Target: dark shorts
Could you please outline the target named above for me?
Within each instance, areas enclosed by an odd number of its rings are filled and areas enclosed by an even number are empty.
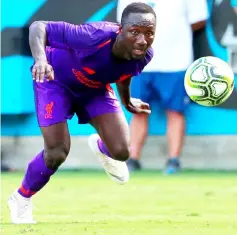
[[[131,89],[132,96],[135,98],[138,98],[148,103],[150,103],[154,101],[158,101],[163,108],[167,110],[180,112],[184,112],[186,108],[190,102],[190,99],[187,94],[184,87],[184,81],[185,71],[181,71],[179,72],[168,72],[170,73],[162,72],[144,72],[139,76],[134,78],[132,82]]]
[[[98,92],[96,89],[93,93],[92,89],[81,94],[72,92],[66,87],[65,87],[54,80],[49,82],[39,83],[33,82],[34,86],[35,102],[37,115],[39,126],[45,127],[71,119],[75,114],[77,115],[79,124],[85,124],[89,122],[91,118],[107,113],[122,112],[120,104],[113,90],[107,90],[105,89]]]

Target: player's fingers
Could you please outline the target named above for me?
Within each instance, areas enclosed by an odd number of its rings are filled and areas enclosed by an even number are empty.
[[[54,70],[52,68],[51,75],[52,80],[54,80],[54,75],[55,77],[54,72]]]
[[[51,73],[53,72],[48,68],[47,67],[46,74],[46,79],[47,81],[53,79],[50,77],[52,77]]]
[[[46,81],[49,81],[54,80],[52,73],[51,71],[51,73],[48,77],[47,75]]]
[[[33,67],[31,73],[32,73],[32,77],[34,81],[36,78],[36,69],[37,68]]]
[[[142,109],[141,108],[140,113],[148,114],[151,114],[151,110],[147,109]]]
[[[45,72],[46,76],[50,76],[52,69],[48,66],[47,68],[46,66],[46,71]]]
[[[45,72],[46,67],[45,66],[41,66],[40,69],[39,78],[41,83],[43,83],[44,82]]]
[[[36,82],[39,82],[40,80],[40,68],[38,67],[36,67],[35,78]]]
[[[137,114],[150,114],[151,112],[152,111],[148,109],[144,109],[136,107],[136,108],[133,109],[132,113]]]
[[[143,103],[141,104],[147,107],[149,107],[149,104],[145,102],[140,101]]]
[[[54,72],[53,70],[50,72],[50,76],[47,78],[50,80],[54,80]]]
[[[147,103],[144,102],[141,104],[141,108],[144,109],[150,110],[150,105]]]
[[[52,67],[50,66],[48,66],[46,72],[47,81],[53,80],[54,78],[54,72]]]

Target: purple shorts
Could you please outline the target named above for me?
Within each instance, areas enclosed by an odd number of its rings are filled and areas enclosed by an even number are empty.
[[[34,82],[34,90],[36,110],[39,126],[44,127],[48,126],[65,121],[72,118],[76,114],[78,118],[78,124],[85,124],[89,122],[91,118],[107,113],[122,112],[122,109],[118,100],[113,90],[106,90],[106,89],[98,91],[97,89],[86,90],[80,93],[76,93],[71,91],[68,87],[65,87],[54,80],[49,82],[39,83]]]

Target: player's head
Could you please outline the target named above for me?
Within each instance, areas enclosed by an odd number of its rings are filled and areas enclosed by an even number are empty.
[[[146,54],[146,52],[151,45],[154,39],[155,34],[156,22],[156,15],[152,7],[144,3],[138,2],[134,2],[136,3],[129,4],[123,11],[121,19],[120,34],[121,43],[122,43],[126,51],[127,55],[131,59],[139,59],[143,58]]]

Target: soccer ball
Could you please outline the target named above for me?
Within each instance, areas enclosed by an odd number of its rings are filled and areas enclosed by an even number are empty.
[[[228,99],[232,92],[234,88],[234,74],[232,70],[228,64],[222,60],[215,57],[208,56],[204,57],[198,59],[191,64],[187,70],[185,75],[185,79],[184,83],[186,92],[193,101],[201,105],[206,106],[216,106],[221,104]]]

